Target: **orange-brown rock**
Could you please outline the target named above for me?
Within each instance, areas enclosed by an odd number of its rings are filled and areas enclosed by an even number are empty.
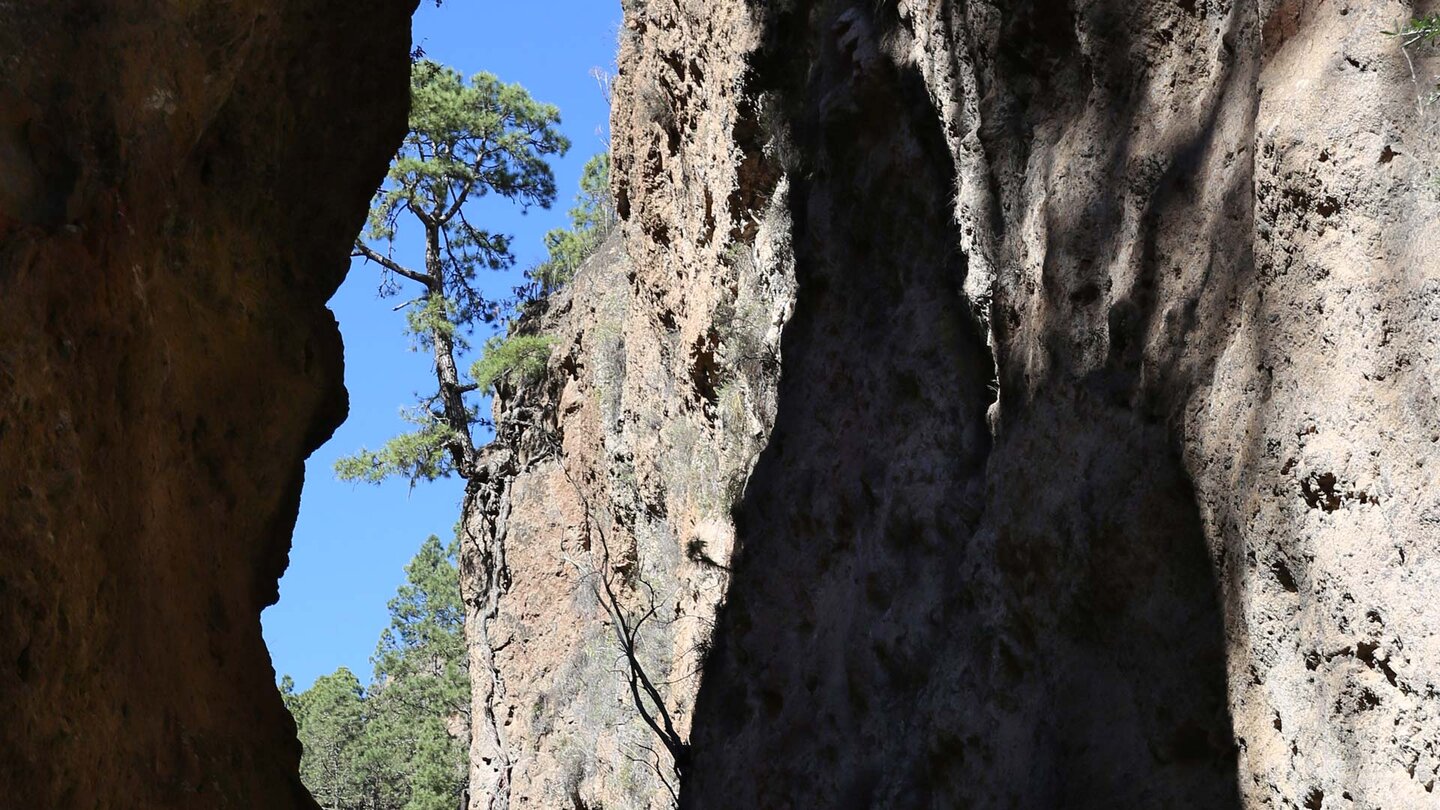
[[[348,247],[405,124],[411,0],[160,2],[25,1],[0,5],[0,457],[0,806],[17,808],[278,808],[314,806],[295,777],[299,753],[260,634],[259,611],[274,600],[297,508],[304,460],[346,413],[338,331],[324,304],[346,271]]]

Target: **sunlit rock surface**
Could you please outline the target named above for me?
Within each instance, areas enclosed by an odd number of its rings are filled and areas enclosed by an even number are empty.
[[[1440,430],[1435,391],[1440,294],[1436,111],[1427,97],[1438,60],[1381,32],[1416,11],[1400,3],[816,2],[627,2],[612,130],[618,233],[526,327],[555,338],[545,378],[499,395],[486,475],[470,492],[462,559],[477,687],[472,807],[982,807],[1411,808],[1431,805],[1440,764],[1439,670]],[[70,2],[0,6],[6,74],[0,93],[0,588],[0,797],[21,807],[306,807],[257,620],[283,566],[304,456],[343,415],[338,338],[323,303],[343,273],[346,248],[404,122],[406,3],[99,4]],[[637,670],[659,698],[635,698]]]
[[[626,667],[586,578],[603,538],[632,611],[654,587],[665,605],[645,644],[688,742],[682,804],[692,807],[1425,807],[1440,761],[1436,690],[1440,527],[1432,484],[1440,430],[1434,390],[1440,317],[1435,113],[1425,97],[1437,60],[1382,33],[1413,11],[1404,5],[1156,3],[690,3],[656,0],[627,4],[614,121],[615,184],[624,244],[590,266],[538,326],[560,336],[545,382],[503,399],[485,536],[509,538],[511,644],[501,652],[516,789],[541,806],[667,806],[674,801],[646,763],[670,764],[626,693]]]

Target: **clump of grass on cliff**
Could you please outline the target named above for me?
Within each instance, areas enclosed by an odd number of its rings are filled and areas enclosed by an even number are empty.
[[[544,373],[554,338],[547,335],[512,335],[507,337],[495,336],[486,342],[481,358],[473,364],[471,371],[472,378],[482,391],[493,392],[499,384],[517,385],[536,382]]]

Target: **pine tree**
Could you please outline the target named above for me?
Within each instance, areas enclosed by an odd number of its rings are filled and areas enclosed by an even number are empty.
[[[301,763],[301,778],[321,806],[327,810],[347,810],[358,806],[360,793],[358,761],[361,755],[360,742],[364,729],[363,690],[357,678],[346,668],[342,667],[335,672],[317,679],[312,687],[299,695],[293,695],[293,680],[289,682],[292,694],[286,701],[297,723],[298,736],[304,751]]]
[[[381,268],[381,295],[397,295],[403,288],[418,294],[406,307],[410,335],[432,355],[437,390],[405,413],[416,429],[390,440],[378,451],[364,450],[336,463],[341,479],[378,482],[392,476],[425,481],[456,474],[468,479],[477,473],[477,452],[471,430],[479,415],[466,398],[480,388],[463,376],[456,355],[469,347],[465,338],[478,325],[492,323],[501,316],[501,304],[486,298],[477,287],[477,273],[484,269],[499,270],[515,264],[508,236],[487,231],[471,222],[471,203],[492,194],[522,206],[550,207],[557,193],[548,157],[565,154],[571,144],[558,130],[560,119],[557,107],[537,102],[519,84],[505,84],[489,73],[476,74],[468,83],[458,72],[430,61],[417,61],[412,70],[412,107],[409,132],[373,204],[366,233],[356,241],[354,253]],[[408,265],[394,258],[394,240],[401,226],[420,230],[424,246],[423,262]]]
[[[450,810],[464,784],[469,722],[469,688],[463,632],[464,615],[453,558],[432,535],[407,567],[407,582],[389,604],[392,625],[383,632],[374,657],[376,679],[371,691],[367,738],[375,757],[387,758],[404,777],[405,810]]]
[[[309,690],[296,694],[291,677],[283,677],[279,689],[294,718],[303,749],[301,780],[326,810],[452,810],[464,786],[469,716],[463,613],[452,552],[431,535],[405,570],[408,577],[389,604],[390,625],[382,634],[373,659],[375,674],[367,690],[346,667],[317,680]]]

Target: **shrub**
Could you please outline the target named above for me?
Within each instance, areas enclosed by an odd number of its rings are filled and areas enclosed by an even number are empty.
[[[526,273],[541,297],[548,295],[570,281],[581,264],[595,252],[615,226],[617,218],[614,204],[610,197],[608,154],[602,153],[591,158],[585,165],[574,207],[569,210],[570,227],[550,230],[544,238],[549,258]]]
[[[471,375],[481,391],[494,392],[496,386],[503,382],[512,385],[535,382],[544,373],[554,338],[547,335],[515,335],[504,337],[497,335],[486,342],[481,358],[472,366]]]

